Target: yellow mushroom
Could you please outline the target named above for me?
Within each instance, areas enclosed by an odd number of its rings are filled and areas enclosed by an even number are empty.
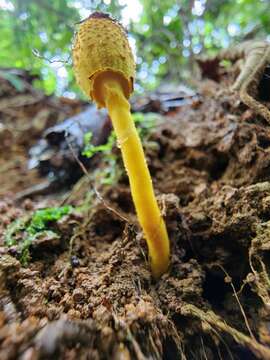
[[[133,56],[124,30],[120,24],[113,20],[108,15],[101,13],[95,13],[81,23],[75,40],[73,50],[73,58],[75,75],[78,83],[87,96],[94,100],[99,108],[107,107],[117,138],[118,143],[121,149],[123,160],[129,179],[132,195],[140,225],[141,225],[148,245],[151,269],[156,279],[168,269],[170,252],[167,230],[155,197],[151,178],[145,158],[141,142],[130,113],[130,106],[127,100],[133,90],[133,82],[135,75],[135,65]]]

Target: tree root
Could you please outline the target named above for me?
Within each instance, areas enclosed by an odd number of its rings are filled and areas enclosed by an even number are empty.
[[[190,304],[185,304],[180,310],[181,314],[185,316],[190,316],[199,318],[206,327],[210,330],[216,330],[230,334],[236,342],[248,348],[260,359],[266,360],[270,359],[270,349],[256,341],[256,340],[244,334],[232,327],[228,325],[218,316],[212,311],[208,311],[206,312],[198,308],[194,305]]]
[[[266,67],[270,64],[270,43],[264,41],[249,40],[251,41],[246,41],[228,49],[220,51],[214,59],[210,59],[214,65],[217,61],[228,60],[234,63],[238,61],[242,60],[240,67],[240,72],[232,87],[232,91],[239,91],[240,97],[243,103],[260,115],[270,123],[270,111],[264,104],[257,99],[261,80],[265,75],[268,79],[268,74],[264,75]]]
[[[261,299],[265,306],[269,308],[270,304],[270,281],[269,276],[267,272],[266,266],[262,259],[263,253],[270,250],[269,234],[270,232],[270,223],[266,222],[257,226],[257,236],[252,240],[251,245],[249,251],[249,262],[252,272],[248,275],[246,280],[255,291]]]

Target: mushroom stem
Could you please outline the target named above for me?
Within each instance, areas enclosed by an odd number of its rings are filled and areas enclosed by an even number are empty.
[[[117,80],[108,80],[104,79],[102,90],[104,100],[113,124],[119,146],[121,150],[124,163],[129,179],[132,197],[134,202],[139,222],[142,227],[148,245],[151,268],[154,277],[158,278],[168,269],[170,248],[166,227],[155,197],[151,178],[144,154],[143,148],[130,112],[130,106],[124,94],[121,86]]]

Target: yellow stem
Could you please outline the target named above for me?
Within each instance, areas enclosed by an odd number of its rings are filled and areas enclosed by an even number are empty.
[[[129,179],[133,199],[140,225],[142,226],[149,250],[149,254],[152,273],[156,279],[168,269],[170,250],[169,241],[165,224],[162,217],[155,197],[150,174],[148,169],[140,139],[130,113],[130,106],[123,93],[121,86],[115,81],[105,81],[103,89],[103,94],[107,108],[109,112],[121,151],[124,163]]]

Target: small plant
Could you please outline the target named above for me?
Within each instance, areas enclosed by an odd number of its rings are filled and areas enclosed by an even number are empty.
[[[108,139],[106,144],[99,145],[95,145],[91,143],[93,136],[92,132],[87,132],[84,136],[84,148],[82,152],[82,155],[90,158],[98,153],[102,153],[102,157],[105,165],[103,169],[98,171],[99,180],[101,184],[107,185],[111,185],[115,183],[121,175],[122,173],[121,169],[118,165],[118,159],[117,155],[113,152],[113,148],[117,142],[117,139],[114,131],[113,130]],[[146,141],[151,131],[155,126],[159,117],[157,114],[151,113],[144,114],[139,112],[132,114],[133,121],[138,127],[138,132],[141,138]]]
[[[65,206],[61,207],[54,207],[42,209],[35,211],[32,215],[16,220],[9,225],[4,235],[5,245],[10,246],[18,245],[18,251],[20,255],[20,261],[24,266],[28,264],[30,257],[29,248],[35,239],[41,236],[45,236],[47,237],[52,236],[57,238],[59,235],[56,231],[51,228],[53,224],[64,216],[68,214],[72,210],[72,206]]]
[[[158,121],[160,121],[160,115],[159,115],[155,113],[146,113],[146,114],[139,112],[135,113],[133,113],[132,116],[133,120],[137,127],[137,130],[140,136],[140,137],[144,142],[147,141],[152,129],[157,125]]]
[[[89,132],[84,135],[84,149],[81,154],[89,158],[93,156],[98,153],[102,153],[103,155],[104,166],[102,170],[98,169],[98,175],[100,179],[101,184],[107,185],[111,185],[117,181],[121,174],[121,170],[117,163],[117,155],[113,153],[112,149],[116,141],[116,137],[114,132],[112,132],[108,139],[107,143],[102,145],[93,145],[91,142],[93,134]]]
[[[93,145],[91,142],[93,136],[92,132],[87,132],[84,136],[84,148],[81,154],[89,158],[90,158],[97,153],[101,152],[105,154],[105,155],[109,152],[111,152],[116,139],[115,134],[116,133],[112,132],[108,139],[107,143],[102,145]]]

